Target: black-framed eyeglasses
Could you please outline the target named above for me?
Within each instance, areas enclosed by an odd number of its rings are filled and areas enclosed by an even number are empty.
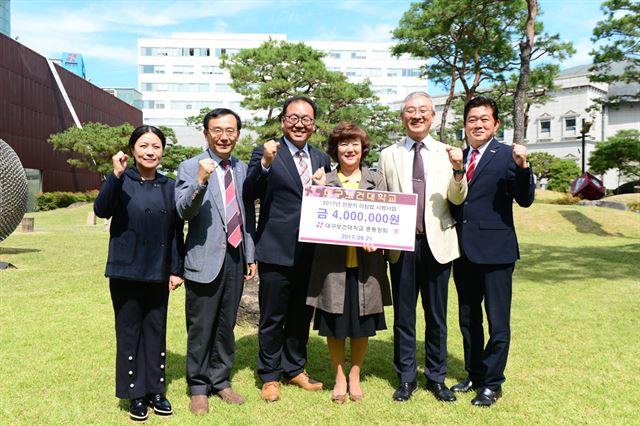
[[[289,116],[285,116],[285,120],[289,123],[293,125],[298,124],[296,123],[301,122],[303,125],[308,126],[314,123],[316,121],[312,118],[307,116],[299,117],[295,115],[287,115]]]

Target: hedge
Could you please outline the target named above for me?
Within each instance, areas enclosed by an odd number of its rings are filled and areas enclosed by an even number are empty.
[[[93,191],[81,192],[47,192],[35,194],[35,207],[36,211],[46,211],[66,207],[77,202],[92,202],[98,196],[98,190],[91,190]]]

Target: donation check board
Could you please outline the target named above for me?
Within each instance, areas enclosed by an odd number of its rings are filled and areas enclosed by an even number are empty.
[[[304,188],[301,213],[299,241],[316,243],[355,246],[361,246],[365,243],[371,244],[377,248],[382,248],[409,251],[414,251],[415,237],[416,205],[417,196],[413,194],[318,186],[311,185]]]

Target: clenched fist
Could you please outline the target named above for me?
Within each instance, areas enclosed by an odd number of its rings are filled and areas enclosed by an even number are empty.
[[[114,167],[113,174],[118,178],[120,178],[126,169],[127,165],[128,157],[126,154],[120,151],[113,156],[112,155],[112,159]]]
[[[526,159],[526,146],[514,143],[512,145],[512,152],[513,158],[518,167],[525,168],[530,167]]]
[[[277,153],[280,148],[280,143],[274,140],[269,140],[263,144],[263,155],[261,161],[261,165],[265,168],[269,168],[275,157]]]
[[[326,176],[324,168],[321,167],[313,174],[312,179],[314,185],[323,186],[325,186],[326,182]]]
[[[463,153],[461,149],[456,147],[450,146],[446,146],[446,150],[448,154],[449,160],[452,165],[453,169],[459,170],[463,168]]]
[[[203,159],[198,162],[198,181],[199,185],[204,185],[208,181],[209,177],[214,171],[216,166],[216,162],[210,158],[206,158],[208,159]]]

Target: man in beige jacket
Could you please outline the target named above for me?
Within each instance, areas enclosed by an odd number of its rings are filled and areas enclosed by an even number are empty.
[[[455,401],[455,396],[444,383],[447,367],[447,328],[446,319],[448,284],[452,261],[460,256],[454,220],[449,211],[449,202],[459,205],[464,202],[467,192],[461,149],[449,146],[435,140],[428,133],[435,114],[431,98],[425,92],[413,92],[404,100],[401,111],[401,118],[407,133],[406,137],[381,152],[379,165],[389,191],[418,194],[415,251],[392,251],[389,256],[394,310],[394,367],[399,377],[400,384],[393,396],[394,401],[408,401],[417,387],[416,330],[416,308],[418,293],[421,293],[426,324],[425,339],[425,365],[426,387],[440,401]]]

